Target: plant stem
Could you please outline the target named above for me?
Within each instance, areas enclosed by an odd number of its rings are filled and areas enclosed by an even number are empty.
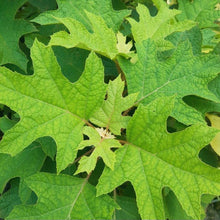
[[[121,79],[126,82],[126,80],[125,75],[120,66],[117,60],[116,59],[112,61],[116,62],[115,63],[118,73],[121,74]]]
[[[76,163],[84,156],[89,155],[92,151],[93,153],[94,148],[91,149],[76,159],[74,161],[72,164]]]
[[[124,140],[117,140],[121,143],[124,144],[128,144],[128,142]]]

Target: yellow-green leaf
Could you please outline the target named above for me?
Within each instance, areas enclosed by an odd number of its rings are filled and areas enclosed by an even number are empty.
[[[220,156],[220,134],[219,132],[213,140],[212,139],[211,145],[215,152]],[[217,115],[207,114],[207,116],[211,123],[211,126],[215,128],[220,129],[220,117],[216,116]]]
[[[220,170],[207,165],[199,159],[198,155],[200,150],[214,138],[218,131],[203,124],[197,124],[179,132],[172,133],[168,133],[166,124],[167,118],[172,112],[174,101],[174,97],[165,97],[155,100],[146,106],[140,105],[129,122],[127,130],[127,144],[116,151],[116,161],[114,171],[106,167],[99,181],[97,188],[98,195],[110,192],[128,180],[133,186],[135,191],[138,208],[142,219],[165,219],[165,212],[163,206],[163,202],[162,191],[163,187],[169,187],[175,194],[186,213],[194,219],[200,219],[201,210],[201,195],[208,194],[218,195],[220,191]]]
[[[0,144],[0,152],[15,155],[21,151],[39,137],[49,136],[53,138],[57,145],[57,152],[56,159],[58,172],[66,168],[69,163],[73,162],[77,152],[77,147],[82,139],[82,130],[83,126],[101,105],[106,92],[106,87],[104,83],[104,69],[101,60],[92,52],[86,62],[85,69],[82,75],[78,81],[74,83],[69,82],[63,75],[51,48],[45,46],[36,40],[31,50],[31,55],[33,62],[34,70],[35,74],[28,76],[22,75],[3,67],[0,68],[0,102],[10,107],[20,115],[21,120],[11,129],[6,132]]]
[[[89,140],[85,140],[80,143],[78,149],[82,149],[87,146],[92,146],[95,148],[90,156],[84,156],[80,159],[79,164],[79,166],[76,173],[75,174],[82,172],[86,172],[89,174],[95,168],[98,157],[102,158],[105,164],[113,170],[114,168],[115,159],[115,155],[111,148],[119,148],[123,146],[118,142],[118,141],[113,138],[115,137],[109,134],[103,129],[96,130],[96,129],[89,127],[84,127],[83,133],[89,137]]]

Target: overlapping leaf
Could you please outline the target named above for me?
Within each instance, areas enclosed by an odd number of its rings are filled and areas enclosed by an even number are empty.
[[[219,34],[220,36],[220,32],[214,31],[213,29],[209,28],[204,28],[206,29],[202,29],[201,31],[203,38],[202,45],[203,43],[203,52],[208,53],[213,50],[220,41]]]
[[[195,27],[187,31],[183,32],[176,32],[172,34],[167,37],[166,36],[166,40],[170,40],[175,47],[173,49],[178,46],[181,42],[186,41],[188,40],[191,44],[193,53],[194,55],[198,55],[201,54],[202,38],[202,34],[199,27],[197,26],[195,26]],[[172,50],[170,51],[166,51],[166,53],[171,52],[172,52]]]
[[[186,103],[193,107],[204,114],[202,115],[205,115],[205,113],[212,112],[220,112],[220,103],[218,102],[214,102],[206,99],[198,98],[200,97],[191,96],[185,98]],[[220,75],[218,75],[214,80],[209,83],[209,89],[215,94],[218,99],[220,99]]]
[[[33,144],[22,152],[12,158],[10,155],[4,154],[0,154],[0,192],[1,194],[7,182],[11,179],[16,177],[20,177],[23,178],[31,175],[40,170],[43,164],[46,157],[42,150],[40,145],[36,143],[33,143]]]
[[[56,0],[45,0],[47,1],[43,0],[28,0],[28,2],[32,3],[30,4],[38,8],[38,10],[42,12],[48,10],[56,9],[57,7],[57,5]]]
[[[50,47],[46,47],[37,40],[32,48],[32,57],[35,74],[31,76],[25,76],[12,72],[5,68],[0,68],[0,102],[10,107],[20,115],[21,119],[18,124],[8,131],[3,138],[0,144],[0,152],[7,153],[15,155],[39,137],[48,136],[52,137],[55,141],[57,145],[57,155],[56,159],[58,172],[64,169],[69,163],[73,161],[76,155],[76,148],[82,139],[82,127],[96,110],[100,107],[105,95],[106,86],[103,81],[104,73],[103,67],[100,59],[92,52],[86,62],[85,70],[80,79],[74,84],[70,83],[62,74],[60,68]]]
[[[0,67],[0,135],[0,174],[0,190],[2,191],[7,181],[11,184],[11,189],[0,196],[0,218],[6,218],[11,211],[9,219],[139,219],[141,214],[141,219],[201,219],[201,194],[220,194],[220,177],[218,167],[218,158],[208,145],[203,149],[210,142],[218,154],[218,139],[212,139],[218,131],[205,125],[204,117],[206,112],[220,112],[220,78],[218,74],[220,70],[219,45],[217,19],[219,19],[219,0],[177,0],[173,1],[151,0],[120,1],[116,0],[57,0],[58,6],[56,11],[56,0],[17,0],[0,0],[0,41],[0,65],[13,64],[25,70],[26,66],[26,59],[19,46],[28,54],[36,36],[44,44],[56,45],[52,49],[36,41],[31,51],[34,71],[29,61],[27,73],[36,72],[32,75],[26,76],[10,71],[18,67],[7,65],[10,69]],[[56,173],[54,156],[56,156],[57,171],[71,175],[85,172],[89,173],[86,180],[64,175],[41,173],[28,177],[40,169]],[[112,195],[121,207],[119,212],[114,201],[107,195],[97,197],[95,187],[87,182],[96,185],[103,171],[101,178],[97,187],[99,195],[113,191]],[[35,30],[31,24],[20,18],[36,16],[36,12],[41,14],[33,20],[39,32],[24,35]],[[208,114],[212,127],[218,127],[219,117]],[[106,95],[106,86],[103,81],[115,78],[109,83]],[[125,76],[125,84],[118,75],[119,71]],[[127,18],[131,12],[126,7],[134,8],[131,18]],[[187,124],[203,123],[187,127],[179,122]],[[135,113],[129,108],[133,105],[137,106]],[[72,165],[79,149],[77,162]],[[136,45],[130,39],[132,32]],[[175,133],[168,133],[167,129],[171,131],[182,130]],[[176,99],[163,96],[175,95]],[[102,55],[100,60],[94,52]],[[210,53],[204,56],[201,51]],[[174,7],[180,10],[168,9]],[[105,78],[102,60],[105,68]],[[207,199],[206,206],[211,201]],[[14,205],[21,204],[13,209]]]
[[[115,219],[120,220],[126,220],[124,219],[135,220],[140,219],[140,218],[137,207],[135,199],[133,198],[122,196],[117,196],[116,199],[117,203],[120,205],[121,209],[119,210],[115,210]]]
[[[65,31],[61,31],[54,34],[51,37],[50,45],[58,45],[63,46],[67,48],[78,47],[83,49],[92,50],[105,56],[111,59],[114,59],[118,53],[116,37],[112,29],[108,28],[103,18],[89,12],[86,12],[86,16],[87,16],[92,25],[92,33],[80,22],[74,19],[70,18],[59,18],[58,20],[66,26],[69,31],[69,34]]]
[[[25,0],[12,0],[10,1],[0,0],[0,19],[1,23],[0,28],[0,65],[11,63],[9,64],[14,64],[20,67],[21,69],[26,70],[27,59],[26,58],[24,54],[19,47],[19,40],[22,35],[32,32],[36,30],[33,25],[26,21],[22,19],[16,19],[14,18],[17,10],[27,1]]]
[[[0,117],[0,129],[3,133],[10,129],[12,127],[16,124],[16,121],[12,120],[11,120],[6,116],[2,116],[4,117]]]
[[[200,98],[202,97],[193,96],[189,96],[185,98],[184,99],[184,100],[186,103],[202,113],[203,117],[205,117],[205,114],[209,112],[220,112],[220,103],[211,101],[206,99]]]
[[[5,219],[10,213],[15,205],[21,204],[21,203],[18,192],[19,188],[19,186],[18,188],[19,183],[18,179],[14,179],[16,180],[11,181],[10,185],[10,189],[7,192],[0,196],[0,218]]]
[[[96,194],[95,187],[87,183],[87,179],[81,179],[65,175],[56,175],[44,173],[40,173],[32,176],[26,179],[26,182],[31,189],[37,194],[38,198],[37,204],[32,206],[28,205],[22,205],[15,207],[7,219],[33,219],[99,219],[111,219],[112,214],[114,210],[117,206],[111,198],[107,195],[96,197],[95,192]]]
[[[184,220],[193,220],[192,218],[187,215],[186,214],[181,205],[177,199],[175,195],[171,190],[166,188],[165,190],[164,188],[164,195],[165,193],[164,200],[164,207],[166,215],[166,219],[179,220],[179,219]]]
[[[82,0],[78,1],[66,0],[57,0],[58,5],[58,9],[54,11],[52,11],[46,12],[41,14],[36,18],[32,21],[39,23],[43,25],[50,24],[58,23],[58,21],[53,17],[64,18],[68,18],[66,17],[72,18],[82,23],[87,29],[91,30],[91,24],[87,18],[85,11],[85,10],[89,12],[97,15],[106,21],[107,26],[117,32],[124,18],[130,14],[130,10],[124,10],[116,11],[112,8],[112,4],[111,0]]]
[[[220,10],[214,10],[218,2],[219,4],[219,0],[211,0],[213,1],[207,0],[202,0],[204,1],[196,0],[191,1],[189,0],[180,0],[178,1],[179,9],[183,12],[177,16],[178,20],[182,21],[188,19],[192,20],[198,23],[199,27],[202,28],[212,27],[216,27],[218,26],[216,22],[220,17]]]
[[[143,219],[164,219],[165,215],[163,205],[162,190],[164,186],[168,187],[174,192],[187,214],[195,219],[199,219],[201,211],[200,203],[202,194],[218,194],[220,190],[220,176],[219,170],[211,167],[200,161],[198,154],[201,149],[210,142],[217,132],[216,130],[202,124],[194,125],[182,131],[174,133],[168,133],[166,127],[166,121],[173,109],[174,99],[171,97],[164,97],[156,100],[147,106],[140,105],[129,122],[127,130],[127,144],[122,148],[116,151],[116,162],[114,172],[106,167],[100,179],[97,187],[98,195],[110,192],[116,187],[127,181],[131,182],[136,193],[139,212]]]
[[[131,18],[126,19],[130,22],[131,26],[132,33],[135,41],[140,43],[141,42],[145,40],[150,38],[156,41],[159,46],[163,48],[168,48],[172,47],[172,44],[164,39],[166,37],[172,33],[175,32],[183,31],[191,29],[195,24],[194,22],[190,21],[177,22],[174,17],[180,13],[180,11],[174,9],[172,10],[168,9],[165,3],[161,1],[155,1],[158,8],[158,12],[156,16],[151,16],[150,13],[149,9],[143,5],[139,4],[137,8],[137,12],[139,13],[139,20],[138,22]]]
[[[122,116],[122,112],[130,108],[134,103],[137,97],[137,94],[133,94],[129,95],[126,97],[122,97],[122,95],[124,88],[124,83],[121,79],[119,75],[114,81],[110,81],[108,85],[107,96],[108,94],[107,98],[102,105],[102,107],[96,111],[90,120],[97,125],[101,127],[105,127],[110,130],[110,131],[116,135],[120,135],[121,131],[121,128],[126,128],[128,122],[130,118],[129,116]]]
[[[193,56],[189,43],[185,42],[179,45],[177,49],[169,59],[160,61],[157,57],[157,49],[154,42],[149,40],[136,44],[138,57],[138,61],[134,64],[127,60],[122,58],[118,60],[126,76],[128,87],[128,92],[130,93],[139,92],[139,102],[146,104],[158,97],[165,95],[171,95],[176,94],[177,98],[172,115],[180,121],[186,124],[191,124],[200,121],[204,121],[200,113],[183,102],[182,97],[189,95],[196,95],[219,103],[219,99],[208,89],[208,83],[217,76],[220,70],[220,60],[218,56],[212,55],[207,55]]]
[[[119,148],[123,146],[118,142],[118,141],[113,138],[115,137],[110,135],[108,136],[103,135],[103,138],[96,129],[89,127],[84,127],[84,129],[83,133],[89,137],[89,140],[85,140],[81,142],[78,148],[78,149],[82,149],[87,146],[92,146],[95,148],[90,156],[84,156],[80,159],[79,166],[76,173],[75,174],[86,171],[89,174],[95,168],[98,157],[102,158],[105,164],[113,170],[114,168],[115,159],[115,155],[113,151],[111,151],[111,148]]]

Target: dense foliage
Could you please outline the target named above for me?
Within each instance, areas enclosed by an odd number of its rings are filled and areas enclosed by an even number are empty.
[[[220,4],[219,0],[181,0],[175,1],[149,0],[0,0],[0,140],[0,218],[7,219],[153,219],[204,219],[206,206],[217,204],[220,193],[220,132]]]

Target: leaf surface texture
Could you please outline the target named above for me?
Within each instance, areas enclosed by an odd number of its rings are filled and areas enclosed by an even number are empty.
[[[43,173],[39,173],[26,179],[26,182],[31,189],[37,194],[38,198],[37,204],[32,206],[28,205],[21,205],[16,207],[9,216],[8,219],[76,219],[110,219],[112,214],[114,210],[117,206],[113,200],[107,195],[96,197],[95,192],[95,188],[86,181],[88,180],[69,176],[67,175],[58,175]]]
[[[24,54],[19,47],[19,39],[22,35],[36,31],[36,30],[33,25],[23,19],[16,19],[14,18],[17,10],[25,3],[25,0],[14,0],[8,1],[0,0],[0,19],[1,23],[0,28],[0,65],[6,64],[11,63],[9,64],[14,64],[20,67],[21,69],[26,70],[27,59]]]
[[[195,219],[199,219],[201,211],[200,202],[200,198],[202,194],[218,194],[220,189],[220,179],[219,170],[211,167],[201,162],[198,156],[200,149],[207,145],[216,134],[217,131],[202,124],[194,125],[182,131],[173,133],[168,133],[166,129],[166,121],[173,108],[174,98],[167,97],[158,99],[147,106],[140,105],[132,118],[129,122],[127,130],[127,144],[122,148],[116,151],[116,162],[114,172],[106,167],[99,181],[97,188],[98,195],[110,192],[116,187],[129,180],[133,186],[136,193],[139,212],[143,219],[165,219],[163,206],[162,191],[163,187],[167,186],[174,192],[187,214]]]
[[[136,44],[138,57],[138,61],[135,63],[123,58],[119,60],[120,65],[126,76],[128,87],[128,91],[131,93],[139,92],[138,101],[146,104],[158,97],[166,95],[170,96],[176,94],[177,97],[174,109],[171,115],[184,124],[190,124],[204,121],[204,120],[199,112],[185,104],[182,99],[184,96],[191,95],[196,95],[219,103],[219,99],[208,89],[208,83],[218,75],[220,67],[220,60],[218,56],[212,55],[207,55],[193,56],[190,45],[187,41],[180,44],[172,56],[165,60],[159,60],[157,56],[157,48],[155,44],[152,40],[147,40],[140,43]]]
[[[82,141],[82,127],[87,121],[96,109],[100,107],[105,94],[106,87],[103,81],[104,72],[101,60],[92,52],[86,62],[85,70],[79,80],[74,84],[69,82],[62,74],[60,68],[50,47],[46,47],[36,40],[32,50],[32,56],[35,73],[30,76],[25,76],[12,72],[5,68],[0,68],[0,94],[1,92],[0,102],[9,106],[19,114],[21,118],[20,122],[6,133],[0,144],[0,152],[14,155],[22,150],[37,138],[47,136],[53,137],[57,145],[57,154],[56,158],[57,164],[57,168],[59,172],[65,168],[69,163],[73,161],[76,155],[76,151],[77,145]]]

